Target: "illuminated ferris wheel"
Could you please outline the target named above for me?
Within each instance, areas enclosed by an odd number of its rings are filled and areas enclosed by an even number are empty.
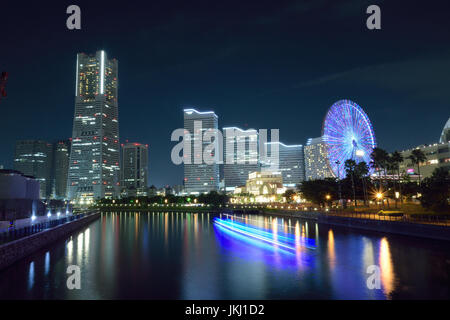
[[[323,124],[323,129],[322,133],[324,142],[325,142],[328,155],[328,163],[335,176],[340,178],[344,178],[346,174],[344,168],[344,164],[347,159],[353,159],[358,163],[364,161],[369,165],[371,160],[370,156],[373,150],[376,146],[375,134],[371,123],[367,115],[358,104],[349,100],[340,100],[332,105],[328,111]],[[369,172],[373,172],[372,167]]]

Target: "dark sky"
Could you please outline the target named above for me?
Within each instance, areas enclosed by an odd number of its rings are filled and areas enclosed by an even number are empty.
[[[219,127],[230,126],[280,129],[280,140],[286,143],[306,143],[307,138],[320,136],[322,123],[327,110],[335,101],[345,98],[357,102],[366,112],[372,121],[379,146],[391,151],[437,141],[443,126],[450,115],[450,7],[447,1],[306,0],[290,1],[243,0],[175,1],[95,1],[9,1],[2,3],[0,10],[0,69],[9,72],[8,97],[0,101],[0,164],[11,168],[15,141],[19,139],[63,139],[71,136],[74,105],[76,52],[92,53],[101,49],[119,60],[119,117],[121,141],[127,140],[150,144],[150,185],[181,184],[183,169],[170,162],[170,152],[175,143],[170,141],[170,132],[183,126],[183,106],[196,106],[200,111],[213,110],[219,115]],[[71,4],[80,5],[82,14],[82,30],[74,31],[66,29],[66,7]],[[382,30],[371,31],[366,28],[366,7],[371,4],[379,4],[382,14]]]

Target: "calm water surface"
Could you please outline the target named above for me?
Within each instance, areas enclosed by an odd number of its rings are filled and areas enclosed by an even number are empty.
[[[148,213],[112,212],[102,214],[101,218],[68,237],[0,272],[0,299],[27,299],[394,299],[427,298],[450,299],[450,244],[446,242],[372,233],[336,227],[298,219],[251,215],[236,215],[233,221],[252,228],[238,233],[214,223],[213,218],[219,216],[211,214],[177,213]],[[78,265],[81,270],[81,290],[68,290],[66,269],[69,265]],[[380,289],[367,288],[367,267],[377,265],[380,272]],[[263,234],[270,233],[272,242],[253,230],[262,230]],[[289,246],[283,246],[282,239],[292,240]]]

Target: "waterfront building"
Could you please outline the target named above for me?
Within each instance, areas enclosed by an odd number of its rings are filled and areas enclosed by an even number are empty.
[[[253,129],[244,130],[236,127],[228,127],[223,128],[224,140],[224,163],[223,167],[225,190],[226,192],[233,191],[236,187],[245,185],[245,184],[250,172],[258,171],[260,166],[258,156],[258,134],[257,130]]]
[[[77,54],[76,70],[75,109],[72,136],[72,144],[69,163],[68,186],[68,198],[78,203],[83,204],[89,203],[96,198],[111,198],[119,195],[120,177],[118,105],[118,61],[114,59],[108,59],[107,54],[102,50],[92,55],[81,53]]]
[[[441,143],[445,143],[450,142],[450,118],[449,118],[446,123],[442,131],[439,142]]]
[[[20,172],[15,170],[10,170],[0,169],[0,221],[21,219],[30,217],[32,215],[43,215],[45,211],[45,206],[40,200],[40,181],[33,177],[24,175]]]
[[[211,165],[204,161],[203,157],[206,147],[212,143],[206,139],[203,139],[204,133],[213,130],[218,131],[218,116],[212,111],[201,112],[194,109],[184,109],[184,123],[185,135],[191,143],[191,151],[184,155],[184,184],[186,193],[191,194],[197,194],[210,192],[210,191],[219,191],[219,154],[220,150],[219,145],[221,143],[217,141],[215,150],[210,154],[215,160]]]
[[[240,188],[235,189],[240,193],[244,192],[255,196],[255,202],[269,202],[276,201],[277,197],[282,195],[287,189],[283,186],[283,178],[281,172],[259,171],[250,173],[246,182],[245,189]]]
[[[143,193],[147,194],[148,174],[148,145],[137,143],[127,143],[122,145],[122,166],[121,170],[122,182],[122,188],[126,189],[129,192],[134,191],[135,195],[143,196]]]
[[[450,170],[450,141],[445,143],[436,143],[428,145],[423,145],[412,148],[401,152],[403,159],[399,166],[401,174],[407,174],[414,180],[419,179],[417,165],[413,164],[409,157],[414,149],[420,149],[424,153],[427,158],[425,162],[420,164],[420,173],[421,179],[431,176],[433,171],[437,168],[441,167]]]
[[[26,176],[32,176],[39,182],[40,188],[40,198],[42,199],[49,198],[51,194],[52,188],[51,169],[52,171],[53,148],[52,144],[48,142],[40,140],[21,140],[16,142],[14,162],[14,169]]]
[[[303,145],[287,145],[283,143],[279,142],[266,142],[268,152],[271,153],[271,147],[274,144],[278,144],[278,168],[274,168],[282,173],[283,180],[283,186],[290,188],[294,188],[305,180],[305,165],[304,150]]]
[[[305,169],[305,176],[306,180],[315,180],[328,178],[334,176],[331,169],[328,164],[327,155],[327,148],[322,136],[317,138],[312,138],[308,139],[307,143],[304,149]]]

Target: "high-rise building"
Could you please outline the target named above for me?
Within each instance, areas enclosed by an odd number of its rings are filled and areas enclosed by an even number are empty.
[[[140,143],[127,143],[122,145],[122,161],[121,165],[122,187],[129,191],[133,190],[137,192],[138,191],[147,188],[148,178],[148,146]]]
[[[114,59],[108,59],[104,50],[92,55],[81,53],[77,54],[76,71],[75,108],[69,168],[68,185],[68,198],[83,203],[88,203],[96,198],[111,198],[119,195],[120,161],[119,127],[118,118],[118,61]]]
[[[53,164],[52,173],[53,187],[52,194],[54,198],[59,199],[67,199],[67,187],[69,164],[69,159],[70,155],[71,143],[70,139],[66,140],[62,140],[58,141],[53,144]]]
[[[52,157],[52,144],[45,141],[37,140],[22,140],[16,142],[14,165],[14,169],[20,172],[24,175],[33,177],[40,183],[40,199],[48,198],[51,194],[52,185],[51,181]]]
[[[225,184],[225,191],[232,191],[239,186],[245,186],[249,173],[259,170],[258,147],[258,131],[253,129],[243,130],[236,127],[228,127],[223,128],[224,140],[224,163],[223,167]]]
[[[276,143],[278,146],[278,168],[272,168],[281,172],[283,180],[283,185],[286,187],[295,187],[299,184],[305,180],[305,165],[304,152],[303,145],[287,145],[283,143],[279,142],[270,142],[266,143],[268,152],[271,152],[271,146]]]
[[[307,144],[304,149],[305,166],[305,170],[306,180],[313,180],[322,179],[330,177],[334,177],[331,169],[328,163],[327,154],[327,149],[322,136],[317,138],[312,138],[308,139]]]
[[[185,134],[191,142],[191,152],[184,154],[184,179],[185,191],[189,194],[193,194],[206,193],[210,191],[217,191],[219,188],[219,147],[211,151],[210,156],[215,159],[210,163],[204,159],[205,149],[212,143],[207,139],[203,139],[204,134],[213,131],[217,132],[218,128],[218,117],[213,111],[201,112],[194,109],[184,109],[184,124]],[[218,145],[220,141],[215,141],[216,145]]]

